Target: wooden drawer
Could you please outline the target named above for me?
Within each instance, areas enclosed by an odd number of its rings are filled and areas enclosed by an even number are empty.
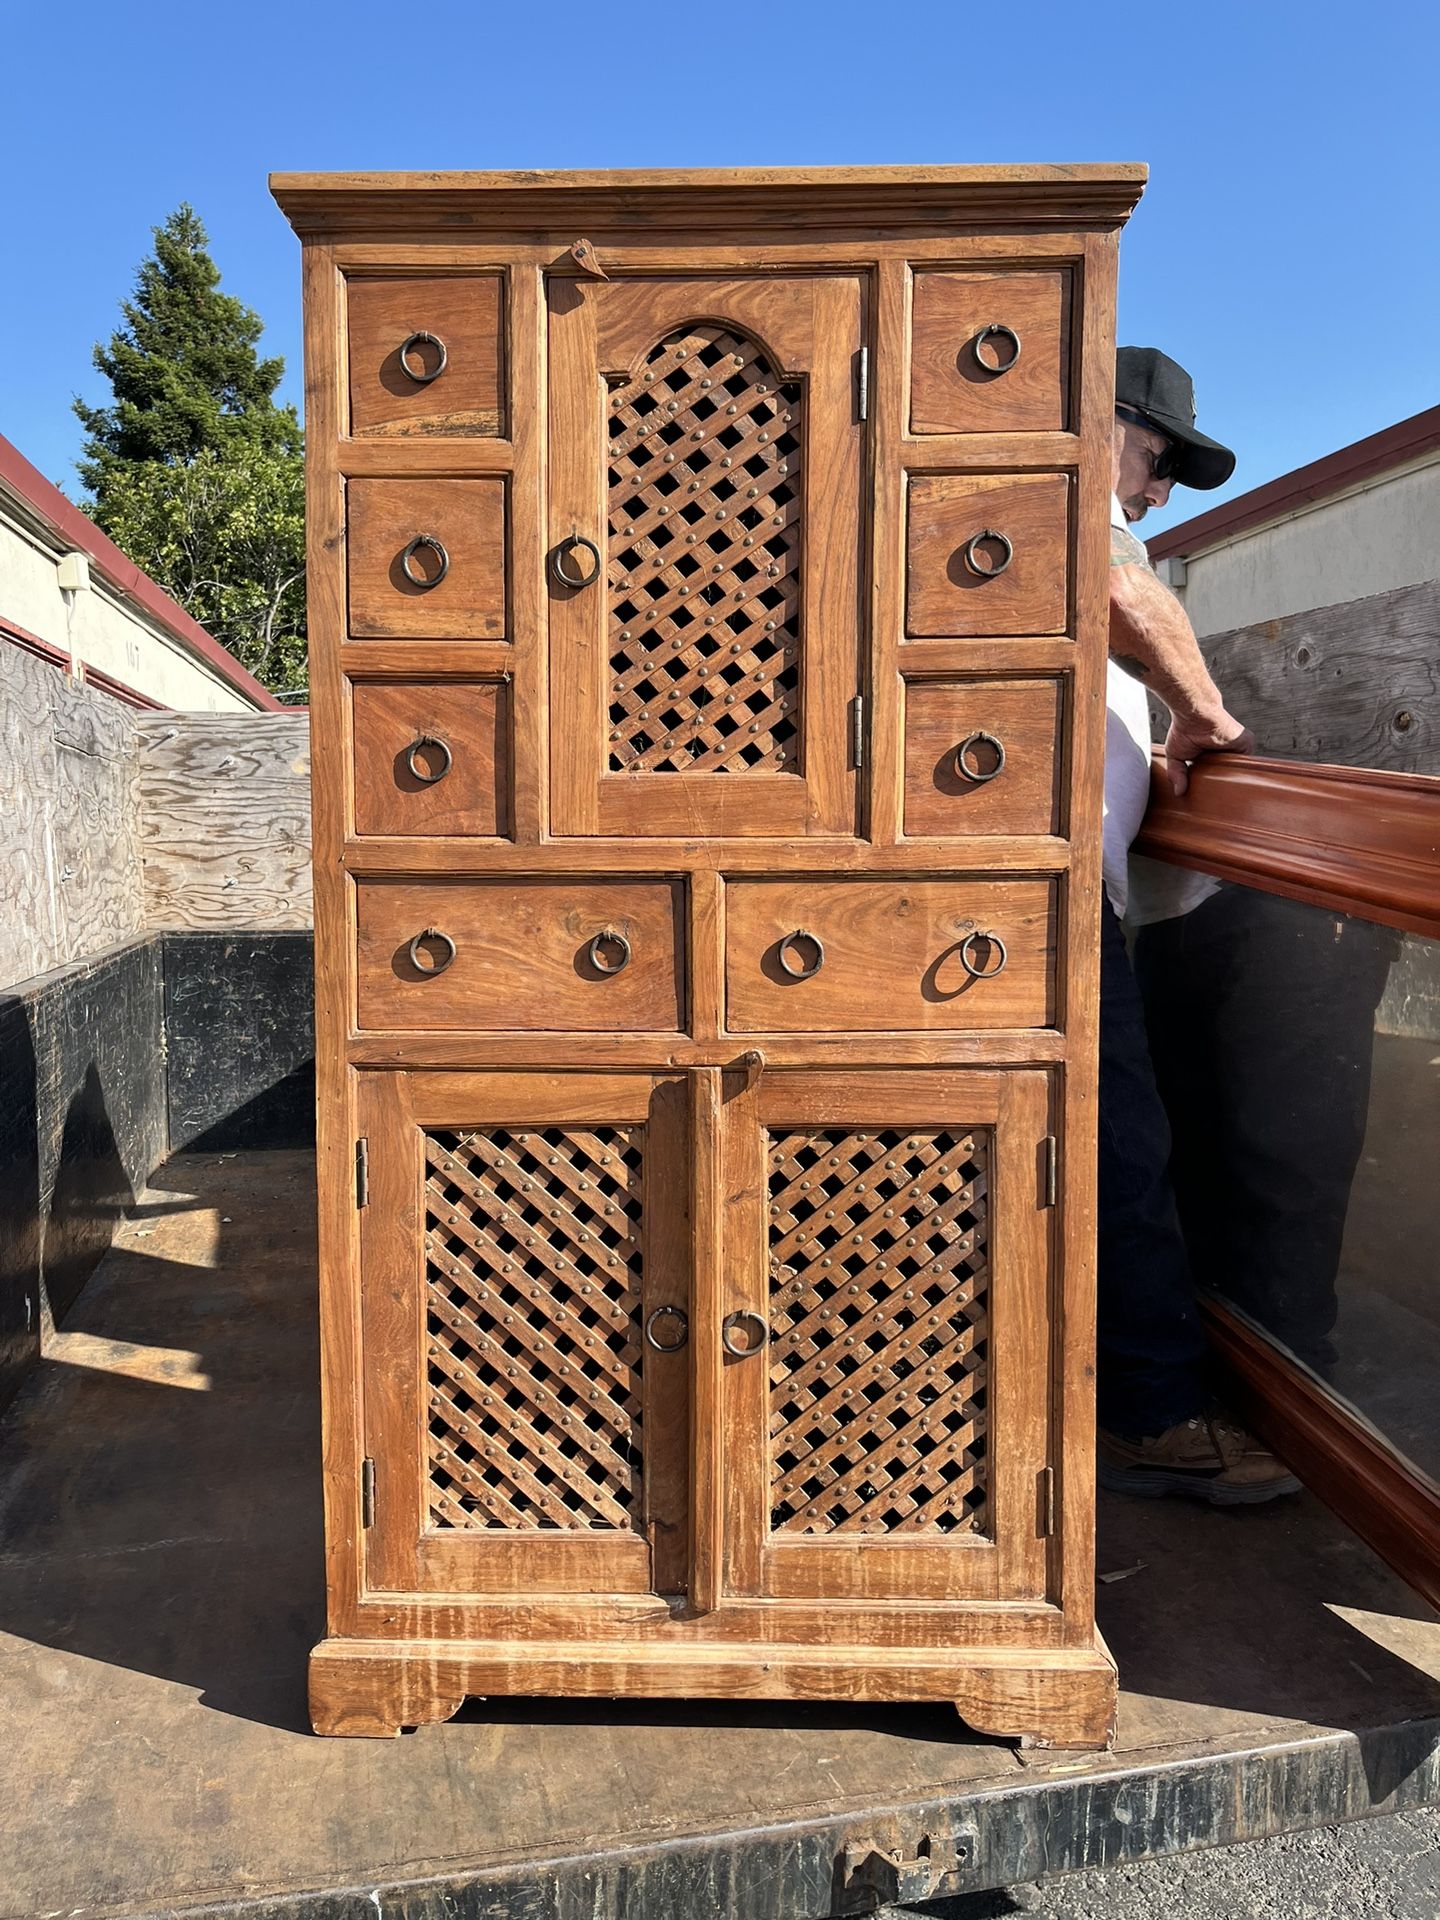
[[[504,431],[503,380],[504,305],[502,277],[491,276],[353,276],[347,281],[348,351],[352,435],[358,436],[427,435],[446,436],[497,435]]]
[[[914,836],[989,834],[1054,834],[1063,831],[1061,738],[1063,686],[1057,678],[912,681],[905,687],[905,734],[904,833]]]
[[[1071,274],[1065,267],[1009,271],[921,271],[913,279],[911,431],[917,433],[1059,432],[1069,426]]]
[[[347,529],[349,576],[349,630],[354,637],[488,639],[504,638],[506,622],[505,481],[500,476],[454,479],[351,479],[347,485]]]
[[[474,683],[450,682],[356,683],[353,688],[354,830],[359,835],[456,835],[494,837],[508,833],[509,744],[506,686],[494,680]]]
[[[914,637],[1047,635],[1065,632],[1068,619],[1068,560],[1071,481],[1064,474],[916,475],[909,485],[907,556],[907,632]]]
[[[681,890],[679,882],[494,881],[358,882],[358,1018],[360,1028],[544,1032],[677,1031],[682,1029]],[[443,965],[447,940],[453,944],[453,959]],[[423,970],[439,962],[444,970],[431,974]],[[419,965],[411,955],[418,936]]]
[[[853,881],[733,881],[727,886],[726,983],[729,1031],[828,1032],[1034,1027],[1053,1024],[1056,905],[1054,884],[1046,879],[892,879]],[[975,978],[966,969],[967,960],[991,977]]]

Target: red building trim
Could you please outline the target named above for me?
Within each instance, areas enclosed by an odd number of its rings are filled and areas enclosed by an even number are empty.
[[[82,660],[81,665],[85,684],[104,692],[127,705],[140,710],[164,711],[164,703]],[[65,651],[0,616],[0,635],[21,649],[64,671],[70,670],[73,658]]]
[[[0,485],[19,496],[70,548],[84,552],[109,584],[138,607],[216,675],[262,710],[284,710],[283,705],[238,660],[115,546],[90,519],[34,468],[7,439],[0,435]],[[87,677],[99,684],[104,677],[87,668]]]
[[[1156,535],[1146,543],[1151,560],[1191,555],[1312,502],[1329,497],[1376,474],[1401,465],[1440,446],[1440,409],[1437,405]]]

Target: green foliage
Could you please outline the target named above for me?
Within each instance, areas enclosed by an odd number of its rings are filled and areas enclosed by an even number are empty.
[[[103,408],[73,403],[87,433],[78,471],[89,494],[86,510],[119,546],[275,691],[303,687],[305,675],[304,543],[302,434],[294,409],[273,401],[284,360],[256,353],[263,323],[243,302],[222,292],[203,224],[191,207],[182,204],[154,233],[155,251],[138,270],[134,296],[121,304],[125,324],[94,350],[94,364],[110,381],[114,403]]]
[[[263,683],[278,693],[304,687],[306,678],[304,563],[305,542],[303,461],[296,455],[242,443],[226,453],[207,448],[182,467],[156,462],[135,463],[111,488],[109,536]]]

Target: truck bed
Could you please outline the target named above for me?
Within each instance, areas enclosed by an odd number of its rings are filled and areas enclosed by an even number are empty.
[[[1247,1512],[1101,1500],[1100,1622],[1122,1676],[1118,1739],[1109,1755],[1030,1751],[969,1735],[949,1709],[509,1700],[468,1703],[457,1720],[389,1742],[317,1740],[305,1717],[306,1655],[323,1630],[312,1159],[303,1152],[177,1155],[155,1174],[31,1380],[0,1422],[0,1648],[6,1728],[0,1775],[0,1916],[213,1913],[326,1920],[363,1914],[607,1920],[718,1914],[793,1920],[866,1910],[884,1896],[952,1893],[1424,1804],[1440,1797],[1440,1622],[1310,1495]]]

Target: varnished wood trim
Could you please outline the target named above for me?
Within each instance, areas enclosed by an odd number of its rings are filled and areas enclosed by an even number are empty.
[[[1037,226],[1119,225],[1129,216],[1147,180],[1145,166],[960,166],[867,168],[358,173],[276,173],[269,188],[298,233],[425,231],[513,233],[534,229],[574,233],[632,228],[651,233],[666,229],[765,228],[927,227],[1020,222]]]
[[[557,1071],[612,1066],[647,1068],[722,1066],[741,1068],[745,1054],[760,1050],[772,1065],[900,1066],[1045,1065],[1065,1059],[1069,1050],[1065,1034],[1051,1028],[964,1031],[770,1034],[750,1033],[713,1037],[650,1032],[617,1034],[583,1033],[387,1031],[351,1035],[348,1056],[351,1066],[485,1068],[533,1067],[539,1050]]]
[[[688,873],[731,872],[817,877],[911,874],[950,878],[982,878],[999,872],[1047,875],[1067,872],[1071,858],[1070,843],[1055,836],[973,835],[910,839],[890,848],[843,840],[701,841],[567,838],[533,846],[499,846],[452,837],[349,839],[342,863],[358,876],[403,876],[417,879],[569,874],[588,879],[604,874],[637,872],[680,878]]]
[[[1207,756],[1192,768],[1188,795],[1175,798],[1158,757],[1153,767],[1150,807],[1135,850],[1170,863],[1426,936],[1440,936],[1440,778],[1248,757]]]
[[[1245,1418],[1314,1492],[1400,1576],[1432,1605],[1440,1608],[1440,1489],[1399,1453],[1361,1413],[1297,1363],[1252,1320],[1213,1295],[1202,1302],[1212,1340],[1240,1384]]]

